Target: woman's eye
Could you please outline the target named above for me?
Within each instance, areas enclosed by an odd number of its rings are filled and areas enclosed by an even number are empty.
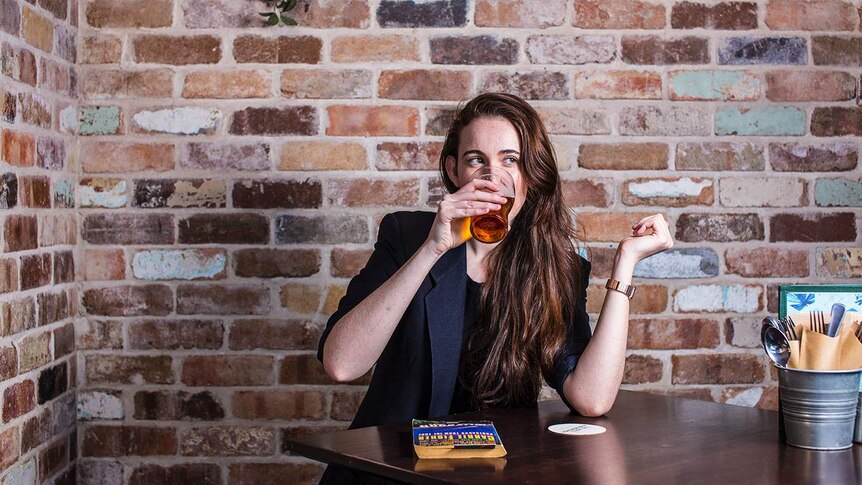
[[[504,163],[507,165],[513,165],[517,164],[518,160],[517,158],[512,157],[508,157],[504,159]]]
[[[467,164],[471,166],[474,166],[483,164],[482,158],[474,157],[472,158],[467,159]]]

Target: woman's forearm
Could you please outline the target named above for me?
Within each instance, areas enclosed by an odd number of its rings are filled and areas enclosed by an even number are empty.
[[[324,369],[330,377],[339,382],[351,381],[364,375],[378,359],[419,287],[439,257],[426,243],[388,280],[338,321],[325,342],[323,352],[323,361]]]
[[[617,291],[607,290],[605,297],[592,339],[581,356],[577,366],[564,382],[564,394],[575,409],[583,415],[592,416],[599,416],[610,410],[618,392],[624,373],[630,303],[627,296]],[[634,267],[637,261],[617,251],[611,277],[625,284],[631,284]]]

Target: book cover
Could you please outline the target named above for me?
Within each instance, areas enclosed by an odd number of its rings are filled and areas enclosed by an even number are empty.
[[[506,451],[492,421],[442,421],[412,420],[413,444],[416,455],[420,458],[494,458],[506,456]]]

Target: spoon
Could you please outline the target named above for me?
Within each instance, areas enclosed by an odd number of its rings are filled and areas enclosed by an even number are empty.
[[[844,315],[846,309],[844,305],[840,303],[836,303],[832,305],[831,316],[831,320],[827,332],[828,337],[833,337],[837,335]]]
[[[790,345],[786,336],[777,328],[767,324],[762,327],[761,338],[764,349],[772,361],[777,365],[785,368],[790,356]]]

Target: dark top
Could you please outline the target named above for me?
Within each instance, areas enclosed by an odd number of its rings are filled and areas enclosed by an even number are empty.
[[[459,377],[456,381],[451,404],[449,414],[461,413],[475,410],[472,401],[473,394],[469,386],[469,382],[462,382],[465,376],[471,375],[476,369],[464,369],[464,358],[468,343],[471,335],[479,329],[478,324],[480,313],[479,308],[480,302],[481,284],[474,281],[468,275],[467,279],[466,300],[464,322],[464,328],[462,334],[461,362],[459,370]]]
[[[402,318],[378,359],[366,394],[350,427],[355,428],[396,423],[449,415],[455,389],[464,335],[464,323],[467,295],[466,244],[446,252],[432,268],[409,303]],[[351,281],[336,311],[330,318],[321,336],[317,358],[322,361],[322,352],[329,333],[341,318],[393,275],[419,248],[427,238],[435,217],[434,212],[396,212],[386,215],[381,221],[376,244],[367,264]],[[557,390],[564,402],[569,405],[562,393],[563,382],[576,365],[591,336],[588,316],[586,312],[586,291],[591,263],[580,257],[583,279],[576,285],[581,288],[576,309],[570,310],[569,337],[557,361],[554,372],[546,378],[547,383]]]

